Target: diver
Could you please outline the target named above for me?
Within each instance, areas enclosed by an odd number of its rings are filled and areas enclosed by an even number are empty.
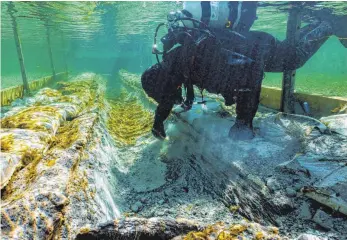
[[[187,88],[186,98],[182,105],[185,110],[189,110],[193,104],[194,98],[193,85],[206,90],[211,93],[220,94],[224,97],[226,106],[236,104],[236,121],[229,131],[229,136],[235,139],[250,139],[254,137],[253,120],[258,108],[262,80],[265,72],[282,72],[286,70],[294,70],[303,66],[331,35],[335,34],[332,25],[327,21],[315,22],[300,29],[297,33],[298,42],[295,46],[289,44],[287,40],[280,41],[268,33],[257,31],[249,31],[256,19],[257,2],[185,2],[182,12],[170,13],[168,17],[169,32],[161,40],[164,44],[163,60],[156,64],[146,70],[141,76],[142,86],[148,96],[152,97],[158,104],[156,111],[152,133],[158,138],[166,138],[164,123],[174,105],[182,103],[182,84]],[[153,53],[159,53],[154,45]],[[182,22],[183,26],[178,25],[178,19]],[[177,43],[181,45],[174,48]]]

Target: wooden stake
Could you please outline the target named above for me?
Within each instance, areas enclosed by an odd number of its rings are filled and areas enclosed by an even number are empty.
[[[50,34],[50,27],[48,25],[48,21],[46,21],[46,27],[47,33],[46,31],[47,38],[48,50],[50,61],[52,72],[53,78],[55,78],[56,72],[55,74],[55,69],[53,59],[52,51],[51,47]]]
[[[23,96],[26,95],[30,94],[30,91],[26,73],[24,61],[21,44],[18,32],[18,27],[17,23],[16,18],[14,15],[15,11],[16,13],[13,2],[9,2],[7,5],[8,8],[7,9],[12,21],[12,25],[13,29],[15,43],[17,51],[18,58],[20,65],[21,72],[23,83],[23,89],[24,93]]]
[[[65,50],[66,44],[65,46],[64,36],[62,32],[61,31],[61,36],[62,44],[63,52],[64,60],[65,70],[68,74],[68,68],[67,59],[67,55]]]
[[[290,113],[294,113],[295,100],[294,95],[295,84],[295,80],[296,70],[288,70],[283,72],[282,88],[281,107],[282,112]],[[286,37],[289,43],[294,46],[298,41],[296,32],[300,29],[301,18],[300,15],[301,15],[298,8],[294,6],[289,12],[287,24],[287,30]]]

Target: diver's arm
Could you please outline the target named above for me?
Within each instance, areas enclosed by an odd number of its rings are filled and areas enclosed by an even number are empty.
[[[330,25],[325,22],[323,22],[319,24],[311,24],[304,27],[299,30],[299,40],[297,44],[293,45],[289,44],[287,40],[280,41],[274,38],[269,41],[269,47],[265,61],[265,72],[282,72],[285,70],[294,70],[299,68],[303,66],[317,51],[324,43],[329,37],[332,33],[332,29]]]
[[[177,44],[185,45],[186,44],[191,43],[195,40],[197,40],[192,37],[193,32],[192,31],[188,29],[189,30],[180,27],[173,30],[172,30],[163,37],[162,36],[161,41],[163,44],[163,48],[165,52],[169,51],[171,49]]]

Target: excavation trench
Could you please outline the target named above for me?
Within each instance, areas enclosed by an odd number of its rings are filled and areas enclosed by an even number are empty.
[[[26,149],[39,149],[38,161],[23,164],[21,151],[16,152],[15,144],[6,151],[8,166],[4,170],[8,176],[3,188],[6,193],[2,203],[2,230],[5,239],[18,238],[28,239],[38,237],[80,239],[169,239],[180,236],[190,239],[200,236],[208,237],[212,234],[219,236],[242,237],[247,239],[278,238],[282,234],[293,238],[314,228],[309,223],[300,228],[286,228],[286,224],[295,218],[294,212],[305,199],[301,189],[313,182],[304,165],[298,164],[307,161],[302,159],[318,153],[315,145],[325,143],[327,150],[325,155],[333,159],[344,159],[345,151],[338,151],[346,144],[344,135],[325,134],[330,130],[321,122],[308,118],[279,114],[261,107],[255,120],[257,135],[252,141],[233,141],[228,138],[228,130],[235,120],[235,108],[226,107],[217,96],[207,94],[207,106],[196,104],[189,112],[181,113],[176,108],[166,123],[168,139],[162,141],[155,139],[150,133],[155,105],[143,92],[137,75],[121,71],[121,87],[118,92],[106,91],[104,79],[94,74],[80,75],[61,85],[57,90],[43,89],[6,113],[2,120],[9,125],[1,131],[2,135],[14,134],[14,144],[20,141],[27,144]],[[31,131],[41,134],[42,145],[30,145]],[[295,185],[300,185],[295,191],[295,196],[288,196],[286,189]],[[32,170],[35,163],[35,177],[28,177]],[[43,114],[49,110],[59,114]],[[334,229],[338,234],[342,231]]]

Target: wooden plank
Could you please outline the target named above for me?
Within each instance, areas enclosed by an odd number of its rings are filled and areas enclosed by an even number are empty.
[[[16,86],[4,89],[1,92],[1,106],[6,106],[11,104],[11,102],[18,98],[23,98],[23,85],[18,85],[20,86]],[[54,82],[54,81],[63,80],[67,78],[67,72],[63,72],[56,74],[56,75],[54,79],[53,76],[48,76],[28,83],[30,89],[33,91],[37,90],[46,86]]]
[[[336,113],[336,110],[341,109],[345,106],[347,106],[347,98],[330,96],[326,96],[315,94],[311,94],[294,92],[294,98],[297,100],[295,101],[306,102],[309,104],[312,116],[316,117],[327,116]],[[274,87],[262,86],[261,94],[260,99],[260,103],[266,107],[276,110],[280,111],[280,102],[282,89]]]
[[[294,108],[295,102],[294,95],[295,83],[295,79],[296,71],[288,70],[287,70],[283,72],[282,89],[281,107],[281,111],[289,113],[294,113]],[[289,13],[287,25],[287,30],[286,37],[288,41],[288,43],[295,46],[298,40],[296,36],[296,33],[298,29],[300,29],[301,18],[300,15],[301,15],[299,10],[294,4]]]

